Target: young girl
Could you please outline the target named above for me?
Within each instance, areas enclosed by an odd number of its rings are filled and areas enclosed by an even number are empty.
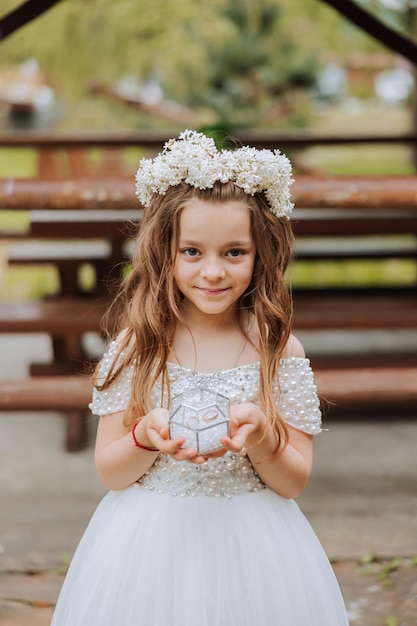
[[[348,624],[341,594],[330,565],[314,533],[294,501],[306,485],[312,469],[312,436],[320,432],[321,416],[312,372],[299,341],[291,335],[292,305],[283,277],[292,254],[292,234],[289,220],[291,172],[289,161],[279,152],[247,148],[217,151],[214,141],[195,131],[185,131],[152,160],[142,159],[137,176],[137,193],[145,209],[131,271],[116,302],[123,304],[118,333],[98,367],[91,410],[100,416],[95,457],[99,477],[110,490],[96,511],[74,557],[56,607],[52,626],[317,626],[344,626]],[[219,449],[204,455],[184,444],[184,438],[170,439],[168,408],[173,397],[195,387],[216,391],[230,399],[229,434],[219,441]]]

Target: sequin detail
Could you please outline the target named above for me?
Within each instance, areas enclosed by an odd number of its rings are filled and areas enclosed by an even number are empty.
[[[226,453],[223,457],[212,459],[202,465],[196,465],[178,462],[168,455],[160,454],[156,461],[148,471],[132,486],[138,486],[162,494],[181,497],[208,496],[230,498],[240,493],[257,491],[267,488],[255,472],[246,454],[238,454]]]
[[[132,487],[139,487],[162,494],[183,497],[195,496],[199,495],[230,498],[240,493],[259,491],[266,486],[256,473],[247,455],[243,453],[235,454],[227,452],[224,456],[210,460],[201,466],[178,462],[168,455],[160,454],[154,464]],[[315,435],[321,431],[321,413],[313,373],[308,359],[295,357],[280,360],[279,379],[274,386],[274,395],[278,409],[287,423],[300,430]],[[259,363],[254,363],[218,372],[205,374],[188,369],[169,362],[168,368],[173,396],[198,386],[216,390],[229,398],[231,403],[250,402],[257,402],[259,395]],[[94,388],[92,401],[89,406],[94,414],[103,415],[125,410],[128,404],[133,371],[133,364],[125,369],[116,383],[107,391],[98,391]],[[99,369],[99,381],[103,380],[119,350],[118,344],[113,342],[104,356]],[[161,385],[157,383],[153,392],[153,399],[156,405],[160,405]],[[163,405],[167,405],[166,395],[163,399]]]
[[[313,435],[321,433],[321,411],[312,369],[307,358],[293,357],[280,359],[279,368],[279,382],[275,383],[273,391],[277,407],[284,420],[293,427]],[[168,368],[173,396],[192,388],[200,386],[216,390],[230,399],[231,404],[243,402],[257,402],[259,389],[259,363],[253,363],[228,370],[205,374],[188,369],[169,362]],[[125,410],[128,404],[133,370],[133,364],[125,369],[116,383],[110,388],[104,391],[93,390],[93,397],[89,407],[95,415],[104,415]],[[116,342],[112,342],[102,360],[98,376],[100,381],[104,379],[120,347]],[[161,391],[160,385],[156,384],[153,394],[153,399],[156,405],[160,405]],[[166,407],[167,401],[165,396],[163,403]]]

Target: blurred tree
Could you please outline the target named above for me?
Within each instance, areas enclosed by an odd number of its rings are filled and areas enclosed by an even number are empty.
[[[41,68],[49,77],[55,89],[68,106],[76,102],[78,107],[86,96],[90,80],[110,86],[125,76],[131,77],[139,83],[152,79],[161,85],[165,97],[189,106],[200,106],[203,119],[216,122],[225,115],[227,123],[232,119],[242,124],[258,123],[260,110],[264,114],[274,99],[285,100],[285,92],[291,86],[308,84],[312,79],[313,55],[299,47],[300,42],[285,22],[285,7],[292,3],[275,0],[236,0],[212,0],[209,4],[193,0],[142,0],[140,6],[133,0],[63,0],[37,20],[21,29],[2,43],[2,58],[14,65],[35,55]],[[17,1],[5,0],[11,10]],[[300,9],[301,0],[297,0],[299,16],[303,13]]]
[[[408,59],[413,64],[414,88],[411,103],[411,111],[413,130],[417,133],[417,0],[360,0],[356,3],[351,0],[323,0],[372,36],[387,47]],[[417,148],[413,149],[413,161],[417,170]]]
[[[62,0],[38,18],[1,42],[2,64],[16,65],[30,57],[36,57],[42,70],[66,106],[66,120],[88,102],[86,115],[80,118],[92,127],[108,124],[108,118],[100,119],[97,104],[91,104],[89,86],[91,79],[112,86],[124,77],[132,77],[139,85],[152,81],[160,86],[165,98],[199,110],[205,122],[218,124],[220,120],[237,125],[275,124],[288,119],[287,113],[298,106],[302,114],[302,87],[309,85],[314,75],[315,61],[323,50],[368,49],[378,45],[326,5],[345,3],[349,0],[213,0],[206,2],[194,0],[104,0]],[[53,5],[53,0],[1,0],[3,14],[24,5],[40,6]],[[150,115],[143,111],[117,116],[121,125],[147,125]],[[166,124],[166,120],[155,119],[151,124]]]
[[[315,63],[314,54],[307,53],[299,48],[293,34],[285,29],[282,24],[280,3],[273,0],[227,0],[219,11],[220,15],[228,24],[227,35],[220,40],[199,39],[207,55],[207,85],[204,90],[194,89],[191,81],[190,100],[197,105],[210,108],[217,113],[216,126],[220,121],[226,127],[241,126],[256,126],[266,119],[271,122],[276,118],[291,111],[291,104],[287,96],[292,89],[309,87],[315,79]]]

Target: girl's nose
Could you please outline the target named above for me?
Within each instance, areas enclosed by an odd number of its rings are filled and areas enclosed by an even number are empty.
[[[218,280],[224,278],[225,275],[225,271],[222,264],[216,259],[207,259],[205,263],[203,263],[201,270],[201,276],[208,280]]]

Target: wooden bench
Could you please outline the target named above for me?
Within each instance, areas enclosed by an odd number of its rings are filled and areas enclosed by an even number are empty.
[[[315,238],[301,238],[296,241],[296,259],[300,261],[309,260],[321,261],[322,260],[373,260],[396,259],[417,259],[417,243],[410,243],[407,241],[401,241],[397,238],[380,240],[381,238],[375,240],[368,237],[362,238],[342,237],[344,238],[320,237]]]
[[[100,329],[101,319],[107,307],[107,302],[103,299],[88,298],[82,299],[58,298],[60,299],[0,302],[0,333],[27,333],[46,332],[58,336],[67,331],[71,334],[78,334],[90,331],[96,331]]]
[[[132,224],[136,224],[140,220],[142,213],[139,208],[135,211],[131,210],[88,210],[84,209],[78,210],[74,209],[52,210],[39,210],[29,211],[30,227],[29,236],[57,239],[55,238],[94,238],[107,237],[112,241],[126,240],[133,233]]]
[[[53,352],[53,361],[49,364],[32,364],[31,369],[31,375],[73,374],[81,371],[90,360],[82,345],[82,336],[88,332],[100,332],[102,319],[106,311],[108,304],[106,299],[92,298],[63,298],[28,301],[6,302],[0,302],[0,333],[46,333],[52,338]]]
[[[88,422],[90,418],[88,407],[92,393],[92,384],[89,376],[77,376],[63,376],[19,379],[11,380],[0,380],[0,411],[62,411],[66,417],[66,450],[75,452],[85,446],[88,440]]]
[[[317,368],[315,374],[319,395],[327,401],[349,408],[365,407],[407,406],[417,408],[417,366],[413,367],[380,367],[377,371],[377,376],[374,368],[321,369]]]
[[[294,293],[295,325],[296,329],[321,330],[370,330],[374,329],[383,330],[406,329],[417,330],[417,290],[413,288],[389,287],[377,288],[345,288],[327,287],[329,288],[296,289]]]
[[[17,411],[60,411],[66,415],[66,449],[71,452],[82,449],[88,441],[88,423],[91,416],[87,408],[92,396],[92,383],[89,376],[54,376],[56,377],[28,378],[21,380],[0,380],[0,411],[8,412]],[[353,409],[364,406],[382,408],[389,406],[415,407],[417,403],[417,367],[405,367],[401,368],[380,368],[376,378],[375,370],[362,368],[339,370],[316,369],[316,381],[324,410],[332,403],[340,404]]]
[[[8,266],[32,266],[47,265],[56,267],[59,277],[59,297],[74,297],[85,292],[80,283],[80,269],[87,264],[93,267],[95,272],[94,286],[88,291],[96,294],[104,291],[106,278],[108,274],[109,259],[111,252],[111,247],[107,241],[99,241],[89,240],[83,241],[57,240],[51,241],[29,240],[12,243],[8,250]]]
[[[417,177],[329,177],[325,178],[298,176],[293,187],[293,196],[296,206],[292,218],[297,244],[297,260],[309,263],[359,260],[417,259]],[[127,260],[119,251],[140,220],[141,212],[137,210],[132,181],[74,181],[67,185],[46,182],[16,181],[11,185],[3,185],[0,179],[0,206],[10,206],[15,209],[31,208],[29,237],[76,238],[108,236],[118,248],[119,259]],[[342,287],[313,285],[294,289],[295,315],[295,331],[374,331],[417,330],[417,286],[384,285],[380,287],[346,285]],[[405,355],[350,355],[340,354],[311,356],[321,394],[338,405],[349,407],[416,404],[417,369],[417,354],[410,353]],[[54,362],[50,368],[32,369],[32,373],[52,374],[81,372],[87,358],[79,342],[83,333],[90,331],[100,332],[101,318],[107,307],[107,297],[102,300],[75,298],[69,301],[47,300],[38,303],[0,304],[0,332],[45,332],[51,335],[54,347]]]
[[[86,261],[93,266],[95,273],[94,294],[103,295],[113,288],[115,282],[119,280],[125,266],[131,256],[131,239],[134,235],[141,216],[141,211],[117,210],[66,210],[38,210],[29,212],[29,226],[27,245],[22,240],[15,245],[19,246],[17,253],[12,249],[8,259],[10,263],[53,264],[57,267],[60,279],[60,288],[63,296],[75,295],[79,288],[78,271],[81,264]],[[57,240],[61,240],[59,250],[57,250]],[[37,242],[31,240],[43,240]]]
[[[303,189],[298,186],[298,201],[293,216],[293,225],[296,237],[296,260],[304,264],[347,263],[354,261],[371,261],[375,264],[391,261],[409,261],[415,265],[417,274],[417,177],[392,177],[387,181],[381,177],[330,177],[326,178],[302,177]],[[322,331],[357,332],[382,331],[393,334],[397,331],[417,332],[417,281],[406,285],[385,283],[377,286],[369,284],[358,286],[353,283],[341,285],[323,284],[319,283],[293,287],[295,331]],[[369,376],[373,367],[376,384],[383,366],[392,368],[417,365],[417,351],[396,351],[388,354],[344,353],[337,355],[333,349],[328,356],[322,354],[312,357],[314,367],[335,367],[344,369],[352,367],[367,367]],[[302,181],[295,180],[294,188]]]

